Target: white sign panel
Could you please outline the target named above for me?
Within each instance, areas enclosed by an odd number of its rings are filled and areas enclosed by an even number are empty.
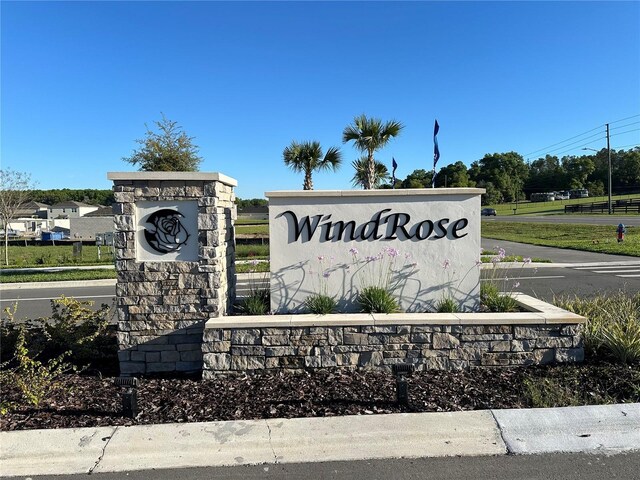
[[[279,313],[304,311],[304,301],[311,294],[320,293],[335,297],[341,311],[357,311],[361,308],[356,303],[357,292],[369,286],[379,286],[391,291],[404,312],[425,312],[434,310],[438,301],[447,298],[455,300],[461,311],[474,311],[479,304],[480,212],[480,189],[420,189],[416,190],[269,192],[271,287],[271,309]]]
[[[198,211],[197,201],[141,201],[136,203],[136,260],[141,261],[170,262],[177,261],[197,261],[199,252],[198,245],[198,231],[197,227]]]

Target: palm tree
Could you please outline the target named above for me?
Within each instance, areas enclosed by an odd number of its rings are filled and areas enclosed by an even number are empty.
[[[365,182],[367,181],[369,169],[368,168],[368,160],[367,156],[362,156],[360,159],[353,161],[351,165],[355,169],[355,173],[352,179],[352,184],[355,186],[361,186],[365,189]],[[382,163],[376,160],[375,159],[374,176],[374,180],[372,184],[372,188],[379,188],[382,184],[390,179],[387,167]]]
[[[342,162],[341,153],[337,147],[330,147],[324,156],[319,142],[315,141],[310,141],[299,143],[293,140],[290,145],[284,149],[283,154],[284,164],[296,172],[304,172],[304,179],[303,190],[313,190],[312,172],[317,171],[330,169],[337,170]]]
[[[354,119],[353,124],[347,126],[343,132],[343,143],[350,141],[354,141],[355,147],[362,152],[367,154],[366,160],[367,174],[363,185],[365,189],[369,189],[374,188],[376,172],[376,163],[374,159],[374,153],[385,146],[391,138],[396,137],[404,127],[401,123],[393,120],[383,124],[380,119],[372,118],[368,118],[363,114]]]

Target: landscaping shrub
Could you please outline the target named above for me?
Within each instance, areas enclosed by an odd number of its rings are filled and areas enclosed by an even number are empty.
[[[270,292],[266,289],[256,289],[251,292],[249,296],[242,300],[240,304],[237,306],[237,310],[244,315],[265,315],[269,313],[270,305]]]
[[[327,295],[319,294],[311,294],[305,301],[305,305],[311,313],[322,315],[330,314],[335,312],[337,308],[337,303],[334,298]]]
[[[561,308],[583,316],[587,318],[584,331],[585,352],[590,355],[610,357],[624,363],[640,363],[640,293],[631,294],[620,290],[614,294],[602,294],[584,298],[576,296],[569,296],[554,298],[553,303]]]
[[[381,287],[372,286],[363,288],[358,294],[357,301],[363,312],[370,313],[396,313],[400,311],[398,303],[389,291]]]
[[[449,297],[445,297],[438,301],[436,305],[436,313],[454,313],[459,312],[459,307],[457,303],[454,299]]]
[[[519,307],[516,301],[510,295],[506,295],[500,292],[498,286],[492,283],[481,283],[481,303],[489,312],[515,312],[519,311]]]
[[[14,317],[16,309],[6,309],[0,328],[2,337],[2,361],[6,362],[14,357],[18,350],[20,334],[24,337],[25,348],[29,350],[34,358],[38,357],[44,361],[51,361],[65,354],[65,360],[79,369],[97,370],[106,374],[117,374],[117,345],[114,326],[108,325],[112,309],[106,304],[96,311],[90,309],[94,302],[80,301],[70,297],[61,296],[60,298],[52,300],[52,315],[41,319],[18,322]]]
[[[23,401],[27,404],[37,408],[44,399],[54,390],[62,387],[56,381],[63,373],[75,371],[75,367],[65,360],[71,352],[65,352],[53,358],[48,359],[45,364],[37,359],[37,354],[33,354],[26,346],[26,328],[23,324],[17,327],[14,349],[14,357],[0,365],[0,388],[4,389],[11,385],[17,386],[21,393]],[[0,413],[4,414],[20,405],[0,399]]]

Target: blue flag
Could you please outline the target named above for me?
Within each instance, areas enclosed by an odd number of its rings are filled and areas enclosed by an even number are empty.
[[[440,153],[438,144],[437,135],[439,131],[439,125],[436,118],[435,122],[433,139],[434,143],[434,162],[433,167],[432,186],[433,189],[435,185],[436,169],[437,163],[440,157]]]
[[[395,158],[392,157],[392,188],[395,189],[395,183],[396,179],[395,176],[395,172],[398,166],[396,160],[395,162]]]

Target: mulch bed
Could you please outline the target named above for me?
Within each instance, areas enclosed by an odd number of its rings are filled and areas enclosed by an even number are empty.
[[[571,366],[552,366],[502,369],[475,369],[471,371],[452,372],[432,371],[414,373],[409,379],[409,407],[396,404],[395,379],[391,374],[373,371],[318,370],[295,373],[261,372],[249,375],[230,376],[204,381],[184,379],[141,378],[138,394],[139,415],[135,420],[122,416],[120,389],[114,385],[114,379],[85,375],[65,375],[59,381],[60,388],[50,394],[38,409],[21,407],[0,417],[0,430],[12,430],[129,425],[250,419],[334,416],[414,412],[453,411],[487,409],[526,408],[534,406],[531,395],[527,393],[526,383],[551,385],[551,392],[570,395],[559,403],[575,404],[577,397],[580,404],[640,402],[640,366],[620,365],[600,361]],[[2,385],[1,400],[23,404],[19,390],[13,385]]]

